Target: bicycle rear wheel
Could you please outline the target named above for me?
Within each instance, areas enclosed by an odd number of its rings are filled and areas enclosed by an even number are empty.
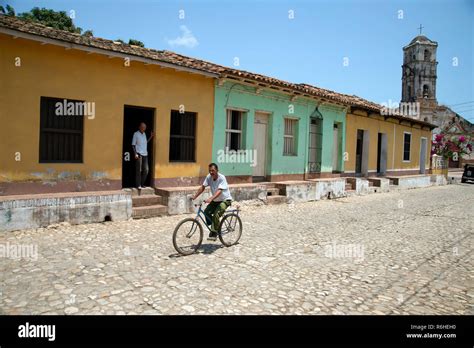
[[[173,234],[173,243],[174,247],[179,254],[184,255],[190,255],[196,252],[202,243],[203,237],[203,228],[199,222],[192,218],[188,218],[181,221],[176,227]]]
[[[234,245],[240,240],[242,233],[242,222],[239,216],[235,213],[229,213],[224,216],[220,223],[219,230],[220,231],[218,235],[221,243],[227,247]]]

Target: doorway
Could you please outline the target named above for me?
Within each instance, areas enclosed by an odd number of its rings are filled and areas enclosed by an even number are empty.
[[[310,173],[321,173],[321,162],[322,144],[322,140],[321,119],[311,118],[310,123],[309,139],[308,160],[308,167]]]
[[[369,141],[370,139],[368,130],[362,130],[358,129],[357,132],[356,160],[356,176],[368,176],[369,154]]]
[[[378,133],[377,154],[377,174],[380,175],[385,175],[386,171],[387,163],[387,135],[384,133]]]
[[[132,142],[133,135],[138,129],[141,122],[144,122],[147,126],[147,127],[145,132],[148,140],[151,135],[151,132],[154,131],[154,123],[155,109],[143,107],[125,105],[124,108],[123,133],[122,166],[122,187],[125,188],[135,187],[135,162],[133,149],[131,144]],[[147,148],[148,155],[149,173],[145,182],[145,186],[154,187],[154,154],[153,150],[154,139],[148,143]]]
[[[333,130],[333,147],[332,158],[333,160],[332,165],[332,169],[333,173],[337,173],[340,172],[340,155],[339,157],[340,151],[340,132],[339,125],[338,123],[334,123]]]
[[[426,170],[426,162],[427,144],[427,139],[425,138],[421,138],[420,151],[420,174],[425,174]]]
[[[267,139],[268,121],[269,115],[264,113],[260,113],[256,112],[254,120],[254,150],[255,152],[254,157],[256,160],[255,166],[253,168],[252,175],[254,179],[253,181],[255,182],[259,180],[261,181],[265,179],[266,175],[267,149]]]
[[[363,135],[364,131],[359,129],[357,131],[356,150],[356,175],[361,175],[362,166],[362,162],[363,142]]]

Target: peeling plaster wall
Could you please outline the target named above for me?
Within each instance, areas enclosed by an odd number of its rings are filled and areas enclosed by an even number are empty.
[[[155,180],[182,177],[204,177],[207,173],[207,164],[211,162],[212,154],[214,103],[214,79],[202,76],[132,61],[130,67],[124,67],[123,60],[75,50],[66,50],[62,47],[41,44],[33,41],[0,34],[0,116],[4,122],[0,130],[0,183],[7,185],[23,182],[40,182],[111,181],[116,189],[121,184],[124,105],[142,106],[155,109],[155,169]],[[95,103],[95,118],[84,117],[83,163],[39,163],[40,111],[40,96],[75,99]],[[178,110],[181,104],[188,111],[197,113],[196,138],[196,162],[184,163],[169,162],[170,124],[171,110]],[[21,57],[21,66],[15,67],[15,57]],[[63,190],[74,191],[73,184]],[[108,189],[106,185],[102,185],[103,191]]]
[[[53,224],[63,222],[67,222],[73,224],[79,224],[105,221],[106,217],[114,221],[122,221],[127,220],[131,217],[132,209],[131,195],[127,193],[112,191],[92,194],[55,194],[43,195],[39,197],[35,195],[25,196],[17,196],[0,201],[0,231],[7,231],[43,227]]]

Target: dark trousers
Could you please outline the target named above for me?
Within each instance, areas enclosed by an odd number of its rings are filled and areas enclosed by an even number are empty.
[[[137,159],[135,164],[136,168],[136,185],[137,187],[142,186],[144,186],[149,170],[148,160],[148,156],[142,156],[140,154],[138,159]]]
[[[218,231],[220,221],[220,217],[224,214],[225,210],[231,205],[231,200],[225,200],[227,201],[217,202],[213,201],[210,203],[208,205],[204,211],[205,218],[208,225],[210,224],[211,226],[211,231],[216,232]]]

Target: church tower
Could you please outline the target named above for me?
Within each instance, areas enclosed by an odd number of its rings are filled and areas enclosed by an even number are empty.
[[[438,44],[420,33],[420,35],[416,36],[407,46],[403,47],[402,84],[402,97],[401,102],[416,102],[420,103],[420,115],[414,117],[424,121],[432,122],[438,105],[436,97],[436,89],[437,69],[436,52]]]

